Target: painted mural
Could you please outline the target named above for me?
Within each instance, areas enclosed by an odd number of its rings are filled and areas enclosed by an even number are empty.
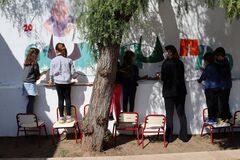
[[[69,4],[67,0],[54,0],[49,10],[49,14],[50,16],[45,19],[42,24],[44,31],[48,33],[49,40],[48,42],[44,42],[44,46],[39,49],[41,49],[40,56],[38,61],[41,71],[45,71],[49,69],[51,60],[56,56],[55,50],[54,48],[56,44],[60,42],[65,44],[68,52],[68,57],[72,59],[74,62],[76,70],[81,72],[80,76],[90,76],[94,77],[95,74],[96,62],[89,45],[87,42],[80,42],[76,34],[76,18],[72,9]],[[158,36],[156,36],[155,44],[147,44],[143,43],[143,37],[141,36],[138,42],[136,42],[125,44],[123,43],[120,49],[119,54],[119,61],[121,62],[123,55],[125,50],[129,49],[133,50],[136,54],[136,62],[140,70],[140,74],[144,75],[153,76],[160,71],[162,63],[164,60],[163,54],[164,50],[161,42]],[[185,65],[186,75],[186,80],[195,80],[200,77],[201,70],[204,66],[203,61],[203,57],[204,53],[214,50],[209,46],[201,45],[197,39],[180,39],[180,51],[179,53]],[[25,50],[25,55],[30,47],[38,47],[38,43],[43,43],[41,42],[37,42],[32,44],[29,44]],[[226,56],[230,63],[232,69],[233,66],[233,59],[229,52]],[[151,53],[146,53],[143,48],[151,48]],[[33,30],[32,25],[29,29],[28,24],[27,28],[28,32]]]
[[[43,27],[49,36],[49,43],[43,42],[45,44],[49,44],[43,46],[41,50],[39,59],[38,61],[41,71],[49,70],[51,60],[56,56],[55,49],[55,45],[60,42],[65,44],[68,52],[68,57],[74,61],[76,70],[82,72],[81,76],[94,76],[94,65],[96,64],[95,60],[91,54],[91,50],[89,45],[85,42],[78,42],[76,35],[76,20],[75,16],[69,13],[75,13],[72,11],[70,12],[71,9],[68,2],[64,0],[54,0],[53,4],[49,11],[50,15],[43,23]],[[36,43],[28,45],[25,51],[25,55],[30,47],[39,47],[38,43],[43,43],[41,42],[36,42]]]

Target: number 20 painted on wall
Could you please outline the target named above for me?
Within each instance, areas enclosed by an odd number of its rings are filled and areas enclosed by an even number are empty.
[[[33,27],[32,24],[24,24],[24,26],[23,27],[25,32],[29,32],[32,31]]]

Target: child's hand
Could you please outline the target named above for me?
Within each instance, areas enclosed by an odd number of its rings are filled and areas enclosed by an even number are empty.
[[[48,83],[49,86],[53,86],[53,84],[54,84],[52,80],[49,80]]]

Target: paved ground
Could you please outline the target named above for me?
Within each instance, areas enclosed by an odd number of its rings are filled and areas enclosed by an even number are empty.
[[[64,158],[68,159],[93,160],[98,159],[103,160],[107,159],[116,160],[130,159],[129,160],[162,159],[172,160],[176,159],[185,160],[192,159],[190,160],[206,159],[227,160],[231,160],[240,159],[240,133],[235,133],[234,135],[224,134],[220,134],[214,135],[215,139],[214,144],[211,144],[209,136],[207,135],[203,137],[199,136],[192,136],[189,142],[185,143],[176,138],[173,143],[170,143],[165,149],[163,146],[163,140],[156,137],[151,137],[150,139],[146,139],[145,144],[145,148],[143,149],[139,146],[136,143],[135,137],[122,135],[117,138],[117,145],[115,146],[112,144],[113,140],[110,140],[111,143],[105,145],[106,147],[104,151],[100,153],[87,153],[82,150],[82,144],[76,144],[72,135],[67,136],[66,140],[64,134],[61,138],[61,140],[57,140],[57,136],[55,145],[52,145],[50,137],[46,138],[47,137],[41,137],[41,147],[38,147],[37,142],[37,137],[33,136],[26,137],[21,137],[19,140],[19,146],[20,147],[16,148],[16,138],[5,137],[0,137],[0,158],[21,158],[25,159],[30,158],[36,158],[49,159],[53,158],[57,159]],[[97,157],[95,158],[72,158],[70,157]]]
[[[73,158],[47,158],[47,160],[126,160],[126,159],[129,160],[162,160],[240,160],[240,150],[227,150],[225,151],[221,151],[201,152],[197,152],[185,153],[181,153],[161,154],[146,155],[132,156],[121,156],[103,157],[93,157]],[[46,160],[45,158],[37,158],[34,160]]]

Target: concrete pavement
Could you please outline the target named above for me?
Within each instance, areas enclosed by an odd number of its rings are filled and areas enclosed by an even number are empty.
[[[200,152],[177,153],[161,154],[144,155],[130,156],[123,156],[95,157],[79,157],[59,158],[37,158],[33,160],[240,160],[240,150],[224,150],[222,151]],[[28,158],[23,158],[21,159],[27,160],[31,160],[32,158],[26,159]],[[14,160],[22,160],[20,159],[14,158],[16,159]]]

